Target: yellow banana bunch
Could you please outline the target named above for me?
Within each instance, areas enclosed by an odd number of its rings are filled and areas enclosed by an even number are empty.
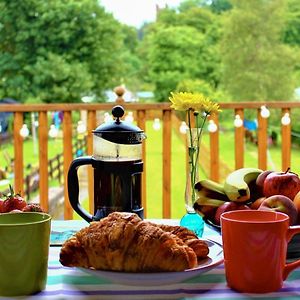
[[[262,170],[255,168],[240,168],[230,173],[225,180],[224,185],[224,191],[228,198],[232,201],[240,202],[244,202],[250,199],[251,195],[250,194],[250,187],[249,187],[252,183],[256,181],[257,176],[262,172]]]
[[[215,213],[218,207],[225,203],[230,201],[237,202],[245,202],[249,200],[251,196],[254,197],[256,189],[256,179],[261,172],[262,174],[262,170],[255,168],[240,168],[230,173],[226,178],[224,184],[219,183],[209,179],[205,179],[200,181],[196,183],[195,187],[198,198],[194,204],[194,209],[200,214],[208,219],[213,219]]]
[[[209,179],[205,179],[196,183],[195,187],[198,198],[196,202],[194,203],[194,207],[195,211],[207,219],[213,219],[216,209],[227,201],[229,200],[225,193],[223,185],[219,183]]]
[[[225,193],[223,185],[219,183],[209,179],[205,179],[196,183],[195,187],[198,198],[196,202],[200,205],[206,205],[215,206],[217,207],[224,203],[225,201],[229,201],[229,199]]]

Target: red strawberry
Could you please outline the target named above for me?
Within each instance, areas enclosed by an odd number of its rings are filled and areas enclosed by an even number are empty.
[[[22,210],[24,212],[44,212],[40,205],[36,203],[29,203],[31,204],[27,204]]]
[[[22,210],[26,205],[26,201],[22,198],[20,194],[15,194],[13,189],[11,185],[9,185],[10,190],[10,194],[6,195],[6,199],[4,201],[2,205],[2,212],[9,212],[16,209],[18,210]]]
[[[2,200],[0,200],[0,213],[3,213],[3,205],[4,201]]]

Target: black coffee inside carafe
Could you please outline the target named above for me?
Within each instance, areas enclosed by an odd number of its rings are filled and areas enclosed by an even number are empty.
[[[97,160],[94,166],[94,219],[100,219],[115,211],[134,212],[138,214],[143,220],[143,209],[141,203],[141,180],[143,168],[143,163],[141,160],[127,161],[117,161],[119,162]]]

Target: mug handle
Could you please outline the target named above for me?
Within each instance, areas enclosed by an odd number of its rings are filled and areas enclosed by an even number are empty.
[[[286,263],[283,272],[283,280],[285,280],[288,276],[291,271],[300,266],[300,259],[299,259],[287,264]],[[300,233],[300,225],[296,226],[289,226],[287,233],[287,242],[289,242],[295,234]]]
[[[80,216],[88,222],[90,222],[93,220],[93,216],[86,211],[80,204],[79,199],[79,184],[77,171],[80,166],[85,165],[93,165],[93,160],[91,156],[82,156],[84,157],[79,157],[73,160],[69,168],[68,175],[68,190],[69,200],[72,207]]]

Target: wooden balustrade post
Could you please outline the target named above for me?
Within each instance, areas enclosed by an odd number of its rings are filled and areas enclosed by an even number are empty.
[[[48,191],[49,193],[48,172],[48,125],[47,112],[42,110],[39,114],[39,125],[38,129],[39,141],[39,178],[40,200],[40,205],[45,211],[49,211],[49,198]]]
[[[22,196],[24,193],[24,172],[23,151],[23,138],[20,134],[20,131],[22,127],[23,123],[23,112],[15,112],[14,115],[14,129],[13,133],[14,143],[14,189],[16,193],[20,193]]]
[[[281,124],[281,142],[282,166],[282,170],[285,171],[289,168],[291,167],[291,123],[287,124]],[[290,109],[288,108],[283,108],[282,111],[282,117],[290,117]]]
[[[235,169],[238,169],[243,168],[244,164],[244,148],[245,132],[243,124],[244,117],[244,113],[243,109],[235,109],[235,117],[240,118],[242,122],[240,127],[235,127]]]
[[[212,120],[217,126],[218,130],[214,132],[209,132],[210,138],[210,179],[211,179],[217,182],[219,181],[219,126],[218,115],[214,113],[210,115],[209,120]]]
[[[68,195],[68,185],[67,178],[70,165],[73,159],[72,148],[72,118],[71,113],[70,111],[66,111],[64,112],[63,121],[63,152],[64,160],[63,159],[64,170],[64,219],[68,220],[73,218],[73,210],[70,204],[69,198]]]
[[[268,140],[267,131],[267,118],[262,117],[261,114],[261,108],[259,108],[257,112],[258,128],[258,168],[265,170],[267,169],[267,149],[268,145],[267,144]]]
[[[87,113],[87,147],[86,145],[87,151],[87,155],[92,156],[93,154],[93,135],[92,131],[97,128],[96,127],[96,111],[92,110],[88,110]],[[94,177],[93,168],[89,165],[87,170],[88,174],[88,185],[89,205],[89,211],[93,216],[94,214]]]
[[[125,88],[121,86],[117,86],[119,87],[115,87],[114,91],[116,94],[117,95],[116,104],[121,104],[122,106],[125,102],[123,98],[123,96],[125,93]]]
[[[163,205],[163,218],[171,218],[171,131],[172,127],[171,114],[172,114],[171,110],[163,110],[163,116],[162,114],[163,124],[163,162],[162,160],[163,166]]]
[[[147,211],[146,194],[146,144],[144,141],[142,144],[142,156],[143,164],[142,183],[142,205],[144,209],[144,216],[146,219],[147,215]],[[144,131],[146,131],[146,111],[144,110],[138,110],[137,113],[137,123],[138,127]]]

